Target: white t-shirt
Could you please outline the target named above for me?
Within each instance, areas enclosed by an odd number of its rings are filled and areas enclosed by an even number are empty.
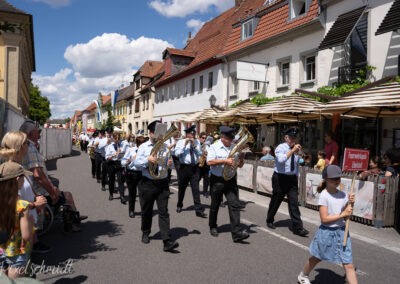
[[[348,201],[348,198],[346,193],[342,191],[339,190],[334,194],[329,193],[325,188],[321,193],[319,197],[318,204],[320,206],[326,206],[328,209],[328,216],[332,215],[336,215],[341,213]],[[331,227],[341,227],[345,225],[345,222],[343,218],[341,219],[331,223],[323,224],[324,226]]]
[[[23,186],[19,189],[19,193],[20,199],[25,200],[29,202],[34,202],[35,200],[35,196],[32,189],[31,185],[25,176]],[[37,212],[35,208],[30,210],[29,211],[31,216],[34,218],[36,224],[37,220]]]

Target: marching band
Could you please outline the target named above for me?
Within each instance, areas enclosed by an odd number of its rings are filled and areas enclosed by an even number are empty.
[[[240,223],[240,211],[243,207],[239,199],[237,181],[236,170],[244,165],[244,159],[243,150],[253,143],[254,139],[250,132],[242,125],[237,132],[234,127],[220,126],[220,136],[215,139],[203,132],[197,137],[196,125],[184,129],[185,134],[184,138],[179,137],[179,131],[173,124],[168,131],[162,121],[154,121],[148,125],[149,137],[128,135],[121,142],[117,134],[113,134],[111,129],[96,131],[89,141],[87,149],[92,163],[92,176],[100,183],[103,191],[108,183],[110,201],[114,199],[115,180],[117,181],[121,204],[128,204],[129,218],[135,218],[135,212],[136,194],[139,198],[141,221],[142,242],[146,244],[150,242],[154,203],[157,203],[158,215],[161,237],[164,243],[163,251],[173,251],[179,244],[171,238],[170,229],[170,216],[168,212],[168,202],[170,193],[171,169],[175,167],[178,183],[178,199],[175,212],[181,213],[184,208],[183,204],[187,187],[190,183],[196,217],[207,218],[211,236],[218,237],[218,227],[217,222],[219,209],[225,196],[229,214],[233,242],[241,242],[250,236]],[[274,229],[274,216],[281,201],[281,196],[275,197],[277,190],[274,185],[274,192],[267,220],[268,227]],[[300,235],[305,235],[309,232],[302,228],[300,217],[294,205],[290,208],[292,220],[300,220],[295,232]],[[203,179],[203,195],[207,197],[211,196],[211,203],[208,217],[205,211],[201,201],[199,183]],[[125,197],[124,185],[126,181],[129,196]],[[290,165],[290,160],[286,158],[286,162]],[[280,171],[276,171],[276,176],[280,175]],[[289,203],[295,203],[294,197]],[[294,133],[289,133],[290,138]],[[296,149],[301,147],[296,144]],[[296,154],[294,149],[291,154]]]

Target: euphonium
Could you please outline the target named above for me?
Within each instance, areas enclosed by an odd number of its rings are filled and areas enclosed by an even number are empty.
[[[237,167],[238,167],[239,161],[239,156],[240,152],[246,148],[246,144],[254,142],[254,138],[250,132],[249,132],[245,126],[241,126],[241,127],[237,135],[240,136],[240,137],[236,144],[230,152],[227,158],[234,158],[234,163],[232,166],[224,165],[223,172],[223,178],[227,181],[231,179],[235,176]]]
[[[168,161],[170,157],[170,151],[164,143],[169,139],[176,135],[179,131],[173,124],[169,129],[162,138],[158,139],[153,148],[150,155],[156,157],[157,161],[155,164],[149,162],[149,172],[150,176],[154,179],[159,179],[162,177],[166,176],[168,168]]]

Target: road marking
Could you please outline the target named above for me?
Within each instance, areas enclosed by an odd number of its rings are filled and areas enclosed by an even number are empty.
[[[280,239],[289,243],[306,251],[308,251],[309,248],[306,246],[291,239],[267,229],[260,226],[246,219],[241,218],[241,222],[247,225],[252,226],[252,228],[255,228],[260,231],[267,233]],[[363,276],[368,275],[367,273],[363,271],[358,268],[356,268],[356,271],[357,275]],[[340,264],[336,264],[337,266],[342,267],[344,267]]]
[[[306,246],[291,239],[267,229],[260,226],[246,219],[242,218],[241,217],[241,222],[247,225],[252,226],[252,228],[256,228],[256,229],[265,233],[267,233],[289,243],[306,251],[308,251],[308,246]],[[362,276],[368,275],[367,273],[361,270],[357,267],[356,268],[356,274]],[[256,201],[244,198],[241,198],[241,200],[254,202],[258,205],[263,207],[267,207],[266,206]],[[170,188],[174,189],[176,192],[179,189],[174,186],[170,186]],[[340,264],[336,264],[337,266],[342,267],[344,267]],[[280,210],[278,210],[280,213],[285,214],[284,212],[280,212]],[[309,223],[315,223],[315,221],[313,221]],[[352,237],[354,237],[354,234],[352,234]],[[319,225],[319,222],[318,224],[315,225]]]
[[[308,250],[308,247],[295,241],[277,233],[271,231],[259,226],[260,225],[255,224],[248,220],[242,218],[241,221],[245,224],[254,226],[257,229],[264,232],[274,236],[278,238],[296,246],[302,249],[307,250]]]

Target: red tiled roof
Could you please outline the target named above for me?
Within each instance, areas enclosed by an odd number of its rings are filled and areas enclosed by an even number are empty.
[[[102,98],[102,105],[111,104],[111,94],[107,94],[109,95],[103,95]]]
[[[94,102],[90,104],[84,111],[89,111],[89,112],[95,109],[96,109],[96,105]]]
[[[169,47],[165,49],[163,53],[163,57],[165,57],[166,52],[171,53],[169,54],[175,55],[189,57],[195,57],[195,53],[193,51],[184,49],[180,49],[172,48]]]
[[[199,32],[189,41],[187,45],[182,51],[195,54],[193,61],[184,69],[178,73],[170,75],[166,73],[159,79],[156,85],[162,85],[174,80],[181,78],[190,72],[196,72],[203,67],[206,68],[219,63],[223,55],[227,55],[260,42],[264,41],[309,23],[318,17],[318,0],[313,0],[306,15],[289,20],[289,3],[285,0],[277,0],[274,4],[263,6],[265,0],[243,0],[239,6],[231,8],[203,25]],[[254,16],[260,17],[256,28],[253,37],[245,41],[241,41],[241,22]],[[165,70],[164,66],[159,73]],[[168,49],[175,51],[177,49]]]
[[[249,46],[274,37],[298,27],[306,24],[318,17],[318,0],[313,0],[306,15],[297,17],[297,18],[290,20],[288,19],[289,11],[289,4],[282,1],[278,1],[274,4],[266,7],[256,12],[255,15],[260,15],[260,18],[252,38],[242,41],[241,40],[241,34],[242,30],[240,24],[234,26],[224,49],[224,55],[229,54]],[[258,4],[258,8],[266,1],[258,0],[254,1],[250,1]],[[249,2],[248,0],[243,3]]]
[[[160,71],[163,65],[163,62],[161,61],[155,61],[147,60],[139,69],[141,76],[146,77],[152,78],[157,75]]]

